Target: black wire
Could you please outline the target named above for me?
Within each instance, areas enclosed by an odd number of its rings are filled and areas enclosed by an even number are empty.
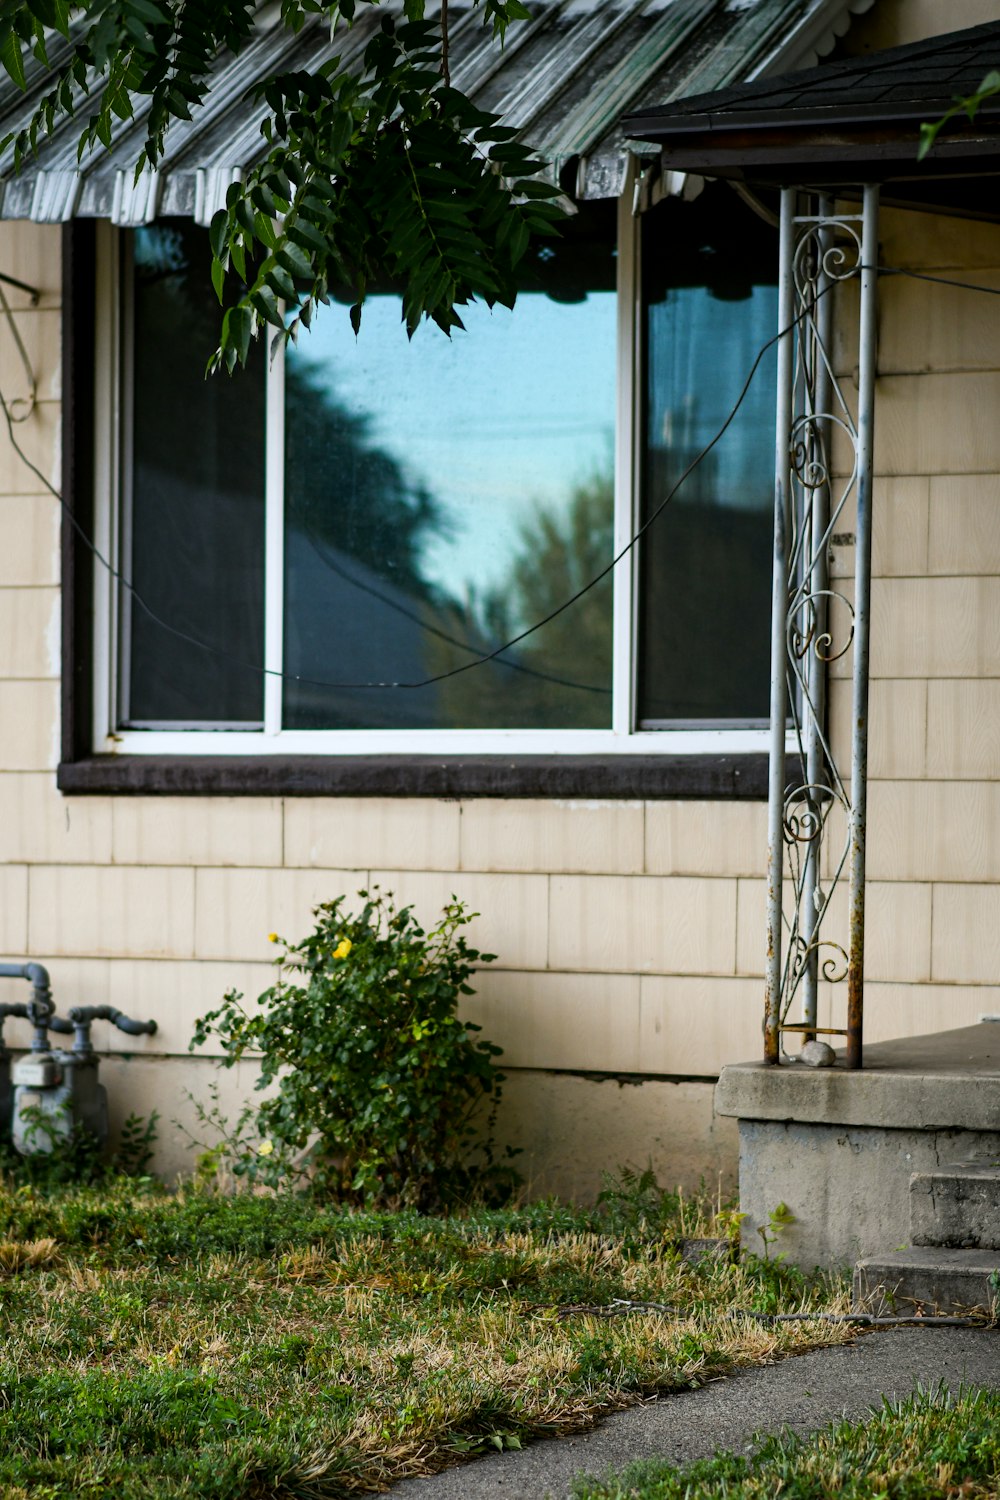
[[[789,326],[780,330],[760,347],[735,404],[709,443],[697,454],[668,493],[609,564],[555,609],[491,652],[482,655],[458,667],[415,682],[345,682],[311,678],[252,663],[228,651],[201,640],[164,620],[106,557],[87,534],[66,501],[18,443],[6,398],[0,389],[0,402],[13,448],[25,465],[56,499],[77,535],[111,577],[118,582],[150,620],[175,638],[260,675],[323,688],[342,690],[386,689],[421,689],[493,661],[559,616],[604,579],[629,554],[675,496],[685,481],[720,441],[739,412],[764,355],[799,324],[807,312],[800,312]],[[897,267],[858,265],[857,271],[869,270],[999,296],[1000,289]],[[812,311],[821,296],[833,289],[833,282],[816,295],[808,311]]]
[[[735,404],[709,443],[695,456],[668,493],[609,564],[555,609],[497,648],[455,668],[414,682],[352,682],[315,679],[252,663],[220,647],[210,645],[162,619],[143,598],[128,579],[103,555],[86,533],[60,493],[26,454],[17,441],[6,399],[0,390],[0,401],[12,445],[20,458],[58,502],[81,539],[112,578],[119,582],[147,617],[176,638],[244,668],[268,676],[318,687],[340,690],[391,689],[422,689],[491,662],[559,616],[600,583],[632,550],[673,498],[686,480],[722,438],[741,408],[757,370],[766,353],[797,326],[805,314],[801,312],[787,328],[777,331],[758,351]],[[820,297],[833,288],[832,283],[812,301],[810,313]]]
[[[329,547],[310,525],[302,510],[292,504],[288,509],[296,517],[316,555],[325,568],[359,591],[366,593],[415,624],[423,631],[472,654],[481,649],[424,620],[417,612],[408,608],[374,586],[354,577],[329,555]],[[611,695],[612,688],[578,682],[512,661],[500,661],[500,666],[536,679],[577,690],[604,695]]]
[[[929,274],[903,268],[878,265],[874,269],[881,274],[907,277],[909,278],[987,294],[1000,296],[1000,287],[992,287]],[[859,269],[871,269],[863,267]]]

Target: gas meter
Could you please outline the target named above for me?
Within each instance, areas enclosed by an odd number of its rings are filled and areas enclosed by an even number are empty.
[[[106,1020],[129,1035],[155,1034],[156,1021],[136,1021],[109,1005],[74,1007],[65,1019],[55,1015],[47,971],[40,964],[0,964],[0,977],[23,977],[32,983],[32,999],[25,1004],[0,1004],[0,1028],[8,1015],[29,1018],[34,1028],[30,1051],[13,1063],[0,1033],[0,1122],[7,1124],[15,1149],[22,1155],[48,1154],[59,1149],[80,1128],[103,1146],[108,1136],[107,1091],[98,1080],[99,1060],[91,1045],[91,1028],[94,1020]],[[74,1033],[71,1049],[52,1049],[47,1032]]]

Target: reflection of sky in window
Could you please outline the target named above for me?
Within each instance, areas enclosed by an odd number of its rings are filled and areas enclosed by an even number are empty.
[[[521,524],[537,507],[566,508],[574,487],[599,472],[611,473],[615,406],[615,296],[601,291],[575,303],[558,303],[539,293],[521,293],[514,311],[475,304],[462,312],[467,331],[448,339],[435,327],[423,325],[410,343],[400,322],[398,298],[374,296],[365,305],[359,339],[355,340],[342,308],[330,308],[287,356],[321,379],[341,404],[371,418],[370,439],[399,462],[415,484],[423,484],[442,505],[446,518],[445,534],[427,538],[423,576],[461,598],[469,582],[479,588],[503,581],[518,545]]]
[[[650,307],[649,402],[651,447],[677,448],[692,457],[714,437],[739,395],[758,352],[776,330],[777,288],[757,285],[748,300],[730,301],[713,297],[705,288],[683,287],[670,290],[665,300]],[[769,507],[773,498],[775,354],[773,348],[762,359],[738,416],[713,451],[711,462],[717,502],[746,508]]]

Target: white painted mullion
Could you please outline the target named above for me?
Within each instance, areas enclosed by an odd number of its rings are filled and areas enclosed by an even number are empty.
[[[618,204],[617,285],[617,396],[615,454],[615,496],[614,547],[616,556],[627,547],[637,525],[637,402],[640,396],[638,322],[638,254],[639,224],[634,209],[636,161],[630,155],[623,188]],[[634,723],[635,560],[633,548],[613,571],[613,673],[612,728],[616,735],[631,735]]]
[[[284,497],[285,355],[284,346],[280,345],[269,364],[266,379],[265,546],[265,585],[264,660],[268,675],[264,679],[264,736],[277,736],[281,730],[283,681],[280,674],[283,670],[284,579]]]

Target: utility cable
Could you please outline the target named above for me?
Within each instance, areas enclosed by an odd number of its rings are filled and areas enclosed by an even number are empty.
[[[494,661],[558,617],[603,580],[633,549],[670,503],[687,479],[721,440],[741,408],[757,370],[768,351],[800,324],[806,312],[799,312],[793,322],[766,341],[758,351],[736,401],[716,433],[690,463],[673,486],[608,565],[549,613],[493,650],[455,668],[412,682],[386,681],[351,682],[312,678],[251,662],[221,647],[212,645],[163,619],[103,553],[84,529],[63,496],[25,452],[15,435],[14,422],[6,397],[0,389],[0,404],[12,446],[20,459],[58,503],[78,537],[108,574],[125,590],[141,611],[158,627],[179,640],[264,677],[273,677],[315,687],[338,690],[393,689],[421,689]],[[858,266],[856,272],[873,269],[880,274],[899,276],[991,295],[1000,295],[1000,288],[889,266]],[[841,278],[818,293],[807,312],[814,308],[817,300],[846,278]]]
[[[890,276],[900,276],[917,280],[996,296],[1000,296],[1000,287],[973,283],[916,271],[912,269],[879,265],[874,268],[878,273]]]
[[[422,618],[418,613],[395,600],[378,588],[354,576],[330,555],[329,544],[324,541],[310,524],[302,510],[293,504],[288,507],[298,521],[315,554],[326,569],[352,587],[373,597],[386,607],[406,618],[428,634],[471,654],[481,651],[482,647],[473,645]],[[532,678],[580,691],[605,695],[611,695],[612,688],[583,683],[530,667],[518,662],[501,660],[499,665]]]
[[[0,402],[12,446],[22,461],[57,501],[78,536],[111,578],[117,582],[151,621],[177,639],[266,677],[273,677],[310,686],[340,690],[385,689],[421,689],[491,662],[554,620],[600,583],[629,554],[674,497],[688,477],[714,448],[733,422],[747,395],[752,381],[766,353],[782,338],[793,331],[803,315],[801,313],[787,328],[776,332],[758,351],[735,404],[713,437],[693,459],[667,494],[609,564],[549,613],[495,649],[455,668],[412,682],[388,681],[351,682],[310,678],[253,663],[221,647],[213,646],[164,620],[146,601],[135,587],[101,551],[88,535],[62,495],[24,451],[17,439],[8,402],[0,389]]]

